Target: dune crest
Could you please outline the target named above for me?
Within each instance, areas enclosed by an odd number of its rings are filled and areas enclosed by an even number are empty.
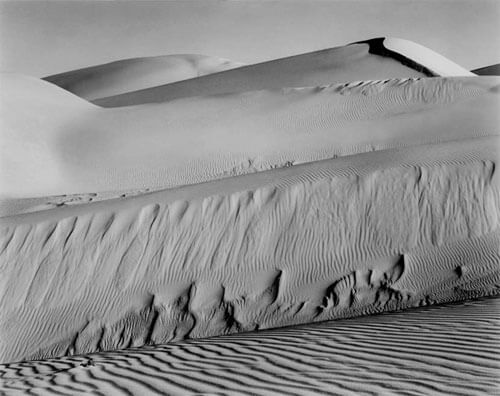
[[[483,75],[488,76],[486,75],[495,76],[500,76],[500,64],[495,64],[493,65],[492,65],[472,70],[472,72],[478,75]]]
[[[235,62],[226,59],[196,54],[177,54],[171,55],[126,59],[66,72],[46,77],[43,79],[88,100],[93,100],[99,98],[152,87],[223,71],[243,66],[243,63]]]
[[[347,45],[265,62],[198,78],[123,94],[100,98],[93,101],[98,105],[105,107],[117,107],[145,103],[160,102],[193,96],[219,94],[287,87],[318,86],[352,81],[415,77],[444,76],[469,76],[473,74],[427,48],[406,40],[383,38],[377,38]]]
[[[430,77],[435,76],[447,77],[458,76],[477,76],[474,73],[469,71],[443,56],[428,48],[412,41],[393,37],[387,38],[378,38],[357,42],[360,43],[367,43],[370,47],[370,52],[382,56],[393,58],[408,66],[425,74]]]

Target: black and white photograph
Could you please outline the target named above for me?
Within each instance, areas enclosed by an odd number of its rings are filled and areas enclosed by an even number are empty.
[[[483,396],[500,394],[500,0],[0,0],[0,395],[133,396]]]

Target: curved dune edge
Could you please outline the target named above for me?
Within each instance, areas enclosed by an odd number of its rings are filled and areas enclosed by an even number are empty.
[[[498,77],[455,78],[403,79],[357,82],[306,88],[292,88],[207,97],[189,98],[165,103],[130,107],[126,109],[100,109],[74,96],[77,105],[69,108],[63,96],[69,93],[47,84],[39,95],[29,94],[37,89],[14,89],[19,85],[13,84],[14,100],[6,94],[1,116],[2,149],[0,175],[3,198],[37,198],[66,195],[68,199],[51,198],[47,203],[64,204],[73,200],[85,202],[88,193],[107,198],[113,190],[118,196],[203,182],[303,163],[390,148],[464,139],[498,134]],[[29,162],[25,160],[26,149],[34,152]],[[74,198],[75,194],[81,194],[83,199]]]
[[[489,76],[500,76],[500,64],[496,64],[492,65],[472,70],[472,72],[478,75]]]
[[[0,304],[0,362],[10,362],[110,350],[332,319],[484,296],[499,293],[500,196],[499,177],[495,170],[498,159],[499,138],[491,137],[374,152],[241,176],[118,200],[56,209],[4,218],[0,226],[2,270]]]
[[[175,54],[171,55],[126,59],[57,74],[45,77],[45,80],[87,100],[93,100],[99,98],[171,83],[219,72],[243,66],[243,63],[231,61],[227,59],[195,54]]]
[[[93,103],[103,107],[118,107],[149,103],[155,103],[196,96],[222,94],[288,87],[316,86],[354,81],[399,78],[439,76],[469,76],[473,74],[431,50],[410,41],[387,38],[377,38],[356,43],[264,62],[206,76],[122,94],[95,99]],[[388,42],[391,48],[385,48]]]
[[[412,41],[393,37],[385,38],[382,37],[355,43],[367,43],[370,47],[370,52],[382,56],[391,57],[412,68],[420,71],[430,77],[436,76],[447,77],[467,76],[472,77],[477,75],[471,72],[432,50],[426,47]]]
[[[308,325],[199,340],[185,341],[167,345],[47,360],[0,365],[0,389],[6,393],[13,392],[70,393],[74,395],[85,395],[91,393],[117,394],[128,393],[139,395],[151,394],[192,395],[219,393],[244,396],[278,394],[296,395],[313,394],[359,394],[367,392],[383,395],[420,394],[469,396],[473,394],[494,394],[498,389],[499,368],[496,359],[500,352],[499,319],[500,299],[496,297],[457,304],[420,308],[416,310]]]

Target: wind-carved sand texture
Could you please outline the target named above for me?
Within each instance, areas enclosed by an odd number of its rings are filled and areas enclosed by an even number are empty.
[[[2,219],[1,339],[1,361],[8,362],[84,353],[239,332],[378,312],[499,293],[500,202],[498,176],[495,172],[499,139],[488,137],[393,150],[384,150],[248,175],[128,198],[9,217]]]
[[[10,362],[98,352],[355,316],[498,294],[500,286],[500,182],[497,168],[500,144],[498,111],[500,78],[478,77],[422,47],[400,40],[377,39],[321,53],[335,69],[334,81],[324,82],[330,71],[314,69],[316,53],[227,71],[139,92],[133,106],[101,108],[46,81],[15,75],[5,75],[1,81],[0,226],[0,362]],[[378,79],[378,73],[392,73],[388,64],[408,76],[408,69],[418,76]],[[224,80],[232,93],[213,92],[212,88]],[[346,79],[372,70],[370,80]],[[296,87],[307,81],[322,81],[318,86]]]
[[[450,396],[492,395],[498,393],[498,381],[500,370],[497,359],[500,352],[499,315],[500,301],[497,297],[460,304],[428,307],[394,313],[205,339],[184,341],[160,346],[38,361],[16,363],[0,366],[0,387],[7,395],[21,392],[33,394],[110,395],[195,395],[218,394],[244,396],[267,396],[273,394],[302,395],[350,395],[371,394],[392,396],[409,395],[435,395]]]

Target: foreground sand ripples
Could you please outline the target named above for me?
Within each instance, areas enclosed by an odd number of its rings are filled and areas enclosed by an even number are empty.
[[[0,391],[7,395],[21,394],[38,395],[166,395],[264,395],[275,394],[298,395],[359,395],[364,394],[403,395],[476,395],[495,394],[499,392],[500,365],[496,358],[500,352],[500,336],[497,330],[500,323],[500,297],[494,297],[476,301],[360,318],[182,342],[167,345],[39,361],[15,363],[0,366]]]

